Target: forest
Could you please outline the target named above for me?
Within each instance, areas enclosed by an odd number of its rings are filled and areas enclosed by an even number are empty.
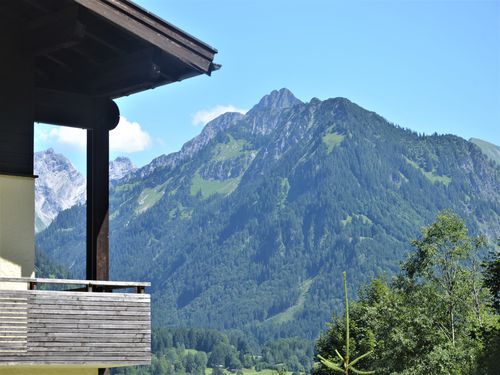
[[[362,287],[352,303],[346,302],[341,311],[334,311],[332,318],[316,342],[299,337],[268,341],[263,345],[239,331],[231,330],[222,332],[208,329],[180,328],[156,329],[153,333],[153,358],[151,366],[113,370],[115,374],[133,375],[188,374],[252,374],[270,370],[276,374],[291,373],[311,373],[315,375],[327,375],[336,373],[353,374],[493,374],[500,374],[500,254],[494,250],[484,257],[484,250],[487,245],[485,237],[470,235],[464,221],[452,211],[441,211],[432,224],[423,228],[419,237],[412,241],[413,250],[402,264],[399,273],[392,277],[383,274]],[[349,273],[348,280],[355,278],[355,274]]]

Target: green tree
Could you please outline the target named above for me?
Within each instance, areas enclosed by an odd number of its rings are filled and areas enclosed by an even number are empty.
[[[412,281],[428,283],[432,285],[438,299],[446,305],[448,317],[448,326],[452,344],[455,345],[457,333],[457,324],[466,323],[464,315],[473,305],[478,323],[482,323],[479,299],[479,292],[477,288],[477,268],[475,269],[477,251],[486,244],[483,237],[468,237],[467,228],[464,221],[457,215],[447,210],[439,214],[435,222],[422,230],[422,238],[411,242],[417,250],[410,257],[403,267],[406,276]]]
[[[368,365],[378,373],[407,375],[442,374],[487,374],[498,373],[498,328],[499,317],[491,307],[491,297],[485,287],[477,260],[478,251],[485,241],[480,237],[469,236],[464,222],[452,212],[442,212],[431,225],[423,229],[421,238],[412,242],[416,249],[403,265],[401,274],[392,281],[382,277],[374,280],[360,291],[358,301],[350,305],[349,330],[356,339],[353,344],[351,337],[351,352],[357,355],[375,348]],[[346,324],[334,316],[328,331],[321,336],[317,343],[317,352],[325,358],[333,357],[332,346],[339,347],[347,330]],[[318,375],[325,374],[324,368],[320,367],[313,371]]]
[[[485,284],[489,289],[493,297],[493,305],[500,313],[500,253],[497,247],[497,251],[493,252],[492,253],[489,260],[484,263],[485,271]],[[500,247],[500,237],[497,241],[497,246]]]

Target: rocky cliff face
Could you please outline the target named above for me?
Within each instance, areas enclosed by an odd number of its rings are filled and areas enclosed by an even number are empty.
[[[86,179],[73,165],[64,155],[56,153],[52,148],[48,150],[34,153],[34,172],[38,177],[35,182],[35,231],[38,232],[46,228],[57,216],[62,211],[79,204],[84,204],[86,199]],[[137,169],[128,158],[123,157],[119,157],[110,163],[110,180],[112,183],[126,176]]]
[[[36,152],[34,156],[34,172],[38,177],[35,182],[35,229],[37,232],[46,228],[58,214],[60,212],[77,204],[83,204],[85,201],[86,184],[85,179],[65,156],[55,153],[53,149],[49,149],[41,152]]]
[[[110,162],[109,167],[109,177],[110,181],[116,181],[121,179],[137,170],[137,168],[131,161],[131,160],[125,157],[117,157],[116,159]]]

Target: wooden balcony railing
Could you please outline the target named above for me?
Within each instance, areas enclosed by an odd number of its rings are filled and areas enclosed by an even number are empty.
[[[150,364],[151,353],[150,296],[144,292],[149,283],[18,278],[0,278],[0,283],[27,283],[29,290],[0,290],[0,366],[47,365],[71,365],[99,367]],[[41,284],[71,286],[69,290],[38,290]],[[131,289],[137,293],[110,292],[117,289]]]

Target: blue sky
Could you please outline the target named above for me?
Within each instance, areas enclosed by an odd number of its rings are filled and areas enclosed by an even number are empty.
[[[117,100],[123,118],[112,142],[111,158],[124,154],[140,167],[158,155],[179,150],[182,144],[201,132],[203,119],[216,109],[233,108],[246,111],[264,95],[272,90],[287,87],[301,100],[308,101],[312,98],[346,97],[367,109],[375,111],[390,121],[423,133],[452,133],[466,138],[477,137],[500,145],[500,1],[425,1],[243,0],[137,0],[138,4],[218,49],[215,61],[224,67],[210,77],[198,77]],[[50,147],[70,157],[79,170],[83,170],[85,161],[84,138],[67,129],[36,124],[35,149],[40,150]]]

